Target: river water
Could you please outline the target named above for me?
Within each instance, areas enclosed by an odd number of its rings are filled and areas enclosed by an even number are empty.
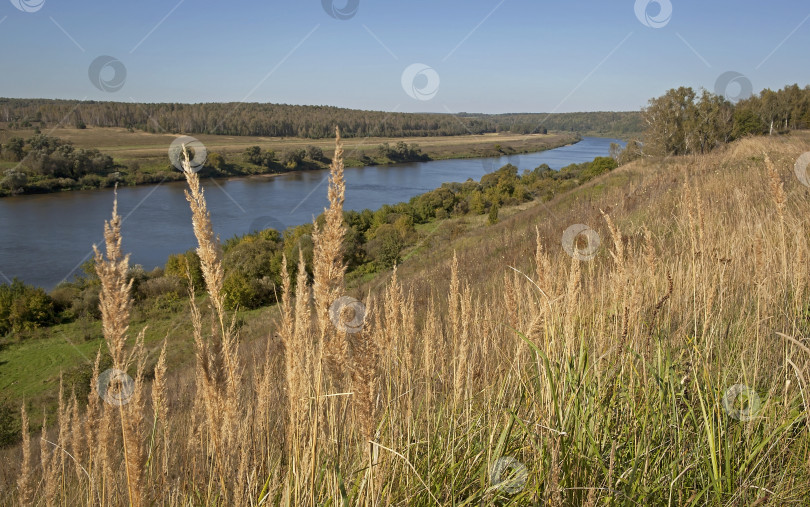
[[[0,199],[0,283],[16,277],[27,283],[50,289],[80,272],[79,266],[91,257],[93,244],[103,244],[103,221],[111,216],[113,200],[112,189],[10,197]],[[576,144],[536,153],[481,159],[457,159],[346,169],[346,209],[376,209],[385,204],[394,204],[437,188],[444,182],[476,180],[508,163],[518,166],[521,171],[546,163],[553,169],[607,155],[610,143],[620,141],[606,138],[586,137]],[[279,229],[308,222],[328,205],[326,196],[328,171],[306,171],[269,177],[238,178],[227,180],[204,179],[203,184],[215,231],[222,240],[267,227]],[[141,264],[146,269],[164,265],[168,256],[197,246],[191,226],[191,214],[183,193],[185,182],[172,182],[163,184],[122,188],[118,189],[119,213],[124,219],[122,226],[122,250],[131,253],[130,264]]]

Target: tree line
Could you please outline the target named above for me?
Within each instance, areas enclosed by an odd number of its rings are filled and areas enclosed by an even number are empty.
[[[771,135],[797,129],[804,129],[810,127],[810,85],[803,88],[793,84],[776,91],[768,89],[734,104],[722,96],[703,90],[697,92],[688,86],[668,90],[664,95],[651,99],[641,113],[647,128],[643,137],[643,152],[648,155],[678,155],[709,152],[718,146],[749,135]]]
[[[339,126],[344,137],[400,137],[445,136],[507,132],[524,134],[545,132],[549,130],[596,132],[613,135],[640,132],[643,126],[638,112],[531,113],[494,115],[463,113],[457,115],[437,113],[396,113],[348,109],[329,106],[311,106],[259,103],[136,103],[0,98],[0,121],[8,123],[12,128],[48,127],[60,124],[78,127],[118,127],[154,133],[215,134],[249,136],[327,138],[333,134],[335,125]]]
[[[13,137],[0,146],[0,159],[19,163],[13,168],[5,170],[0,178],[0,196],[10,193],[20,193],[41,190],[40,182],[49,182],[55,188],[71,188],[78,185],[83,188],[95,188],[114,184],[116,177],[112,174],[116,166],[112,157],[95,149],[75,148],[72,143],[55,137],[38,134],[26,140],[19,137]]]
[[[17,194],[44,193],[67,190],[104,188],[116,185],[135,185],[179,180],[184,177],[170,162],[143,170],[137,160],[125,165],[115,163],[112,157],[97,150],[77,148],[69,141],[43,134],[37,134],[29,138],[12,137],[0,145],[0,159],[18,163],[12,168],[4,170],[0,176],[0,197]],[[309,145],[303,148],[290,148],[278,154],[272,150],[262,150],[260,146],[250,146],[240,155],[226,157],[216,152],[209,152],[200,174],[205,177],[229,177],[326,168],[331,161],[319,146]],[[359,161],[365,165],[372,165],[431,160],[429,156],[423,153],[418,145],[399,141],[393,147],[388,143],[379,144],[372,158],[364,153]]]

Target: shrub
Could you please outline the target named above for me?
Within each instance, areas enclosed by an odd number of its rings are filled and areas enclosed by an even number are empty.
[[[25,173],[11,169],[5,171],[4,176],[0,182],[0,186],[8,189],[13,193],[21,190],[28,183],[28,177]]]
[[[598,157],[593,160],[583,172],[582,175],[583,180],[589,179],[614,169],[620,164],[612,157]]]
[[[188,273],[190,273],[195,290],[203,290],[205,286],[199,258],[195,250],[189,250],[184,253],[171,255],[167,261],[164,272],[166,276],[175,276],[182,280],[184,284],[188,284]]]
[[[104,183],[105,179],[95,174],[88,174],[83,176],[78,180],[79,184],[82,188],[99,188]]]
[[[74,302],[81,297],[81,290],[73,285],[67,284],[63,284],[51,291],[50,296],[53,302],[55,313],[61,314],[61,318],[67,320],[71,320],[77,316],[73,311]]]
[[[30,330],[42,326],[51,324],[55,322],[55,313],[52,298],[42,289],[29,286],[15,278],[11,284],[0,284],[0,335],[25,330]]]
[[[488,217],[488,222],[490,225],[494,224],[498,222],[499,205],[496,203],[490,207],[490,209]]]
[[[296,169],[306,156],[306,153],[304,149],[291,149],[293,150],[288,150],[283,153],[281,161],[283,165],[290,169]]]
[[[400,254],[404,246],[404,243],[397,229],[391,224],[383,224],[377,228],[373,239],[368,242],[366,246],[366,250],[369,256],[372,257],[379,267],[384,268],[389,268],[400,261]]]
[[[260,279],[249,276],[242,272],[236,271],[227,274],[223,283],[223,290],[225,294],[225,301],[228,308],[233,310],[237,309],[253,309],[269,303],[273,297],[273,291],[274,285],[272,281],[269,277],[264,277]]]
[[[82,290],[77,299],[74,299],[70,310],[75,317],[83,317],[100,318],[99,301],[99,288],[94,286],[89,286]]]
[[[177,276],[171,275],[152,278],[142,282],[139,288],[141,294],[144,299],[150,299],[165,295],[173,295],[178,297],[184,293],[185,289],[185,285],[183,280]]]
[[[19,409],[9,402],[3,401],[0,404],[0,448],[14,444],[20,439],[20,423],[17,418]]]
[[[205,164],[217,170],[221,170],[225,168],[226,164],[225,160],[220,153],[212,152],[208,154],[207,160]]]
[[[325,158],[322,149],[316,146],[310,145],[306,147],[306,157],[312,160],[319,161]]]

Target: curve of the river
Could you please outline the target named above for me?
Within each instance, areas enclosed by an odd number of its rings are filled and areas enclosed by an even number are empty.
[[[17,277],[26,282],[50,289],[79,272],[79,266],[90,257],[93,245],[103,243],[103,220],[110,218],[113,200],[112,190],[94,190],[0,198],[0,283]],[[376,209],[385,204],[397,203],[434,189],[446,182],[476,179],[508,163],[518,166],[520,170],[532,169],[544,163],[554,169],[608,155],[610,143],[619,141],[607,138],[586,137],[575,144],[541,152],[495,158],[442,160],[414,163],[346,169],[346,209]],[[306,171],[275,176],[203,181],[215,231],[223,240],[259,228],[283,228],[308,222],[326,207],[327,171]],[[185,182],[173,182],[159,185],[128,187],[118,189],[119,213],[125,218],[122,226],[123,250],[131,253],[130,264],[142,264],[147,270],[164,264],[170,254],[184,251],[197,245],[191,227],[191,214],[183,193]]]

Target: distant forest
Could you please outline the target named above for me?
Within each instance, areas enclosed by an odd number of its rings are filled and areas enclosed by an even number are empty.
[[[611,112],[484,114],[394,113],[348,109],[328,106],[308,106],[256,103],[140,103],[0,98],[0,121],[8,123],[13,128],[47,127],[60,124],[78,127],[119,127],[155,133],[217,134],[247,136],[326,138],[333,136],[336,124],[344,137],[394,137],[447,136],[504,132],[525,134],[552,131],[569,131],[619,136],[636,134],[644,130],[640,112]]]

